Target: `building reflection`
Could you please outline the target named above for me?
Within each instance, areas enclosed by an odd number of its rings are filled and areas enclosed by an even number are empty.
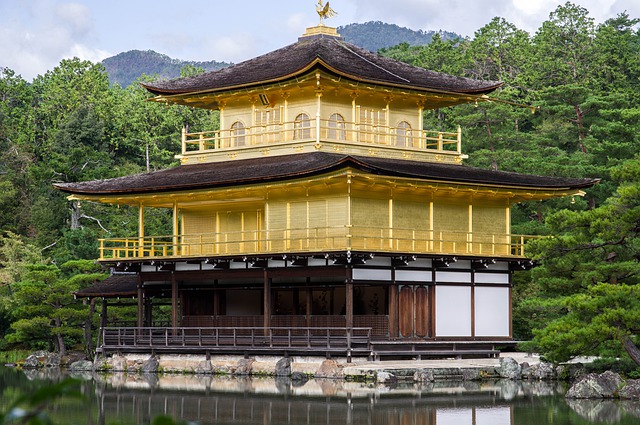
[[[323,424],[438,425],[512,425],[514,421],[513,397],[527,397],[528,390],[520,383],[501,381],[490,383],[452,382],[424,385],[399,385],[392,387],[382,385],[331,380],[312,380],[304,382],[294,382],[289,379],[230,378],[207,376],[141,376],[111,375],[107,378],[100,378],[95,390],[99,407],[98,424],[121,423],[148,423],[156,416],[163,415],[200,424],[299,424],[316,425]]]

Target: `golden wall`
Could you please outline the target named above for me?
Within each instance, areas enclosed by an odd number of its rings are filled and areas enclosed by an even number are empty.
[[[271,189],[267,194],[264,202],[205,207],[200,205],[197,209],[181,209],[181,241],[185,255],[221,255],[293,252],[311,252],[327,250],[366,250],[386,252],[473,254],[509,254],[510,245],[508,216],[509,212],[507,201],[473,201],[471,196],[462,197],[442,191],[431,193],[424,191],[395,191],[378,183],[375,189],[352,189],[344,183]]]

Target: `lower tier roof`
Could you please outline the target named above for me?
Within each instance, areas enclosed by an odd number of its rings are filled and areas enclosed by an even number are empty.
[[[185,165],[163,170],[124,177],[75,183],[59,183],[53,185],[58,189],[71,195],[124,195],[157,193],[239,186],[251,184],[275,182],[316,176],[329,172],[350,168],[374,175],[415,179],[427,181],[465,184],[501,188],[531,188],[555,190],[581,189],[593,186],[600,179],[590,178],[573,178],[541,176],[476,168],[463,165],[421,162],[416,161],[354,156],[321,152],[307,153],[213,163]]]

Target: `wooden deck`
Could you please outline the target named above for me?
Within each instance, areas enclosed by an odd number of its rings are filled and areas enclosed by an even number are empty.
[[[331,356],[368,356],[370,352],[371,328],[354,328],[349,332],[344,328],[327,327],[323,328],[279,328],[249,327],[199,327],[165,328],[147,328],[130,327],[126,328],[103,328],[101,334],[102,338],[101,353],[106,354],[119,352],[166,353],[241,354],[277,354],[286,355],[295,354]]]
[[[505,340],[429,340],[421,339],[391,340],[374,336],[371,328],[363,327],[353,328],[349,331],[343,327],[283,328],[243,327],[183,327],[179,328],[163,327],[106,327],[101,330],[101,343],[98,350],[103,355],[118,353],[143,353],[204,354],[208,356],[213,354],[268,355],[298,355],[332,357],[346,357],[349,362],[352,357],[365,357],[373,361],[388,359],[473,358],[497,357],[500,353],[499,348],[514,346],[516,342]]]

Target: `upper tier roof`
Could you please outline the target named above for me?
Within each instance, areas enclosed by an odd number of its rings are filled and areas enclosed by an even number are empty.
[[[501,188],[562,190],[587,188],[597,183],[600,179],[580,178],[547,177],[489,170],[466,166],[369,157],[362,157],[320,152],[293,155],[181,166],[149,173],[117,178],[76,183],[55,184],[55,187],[70,194],[90,196],[147,194],[174,191],[186,191],[281,181],[299,178],[307,178],[346,168],[351,168],[375,175],[415,179],[426,181],[476,185],[492,188]]]
[[[214,92],[257,86],[289,80],[306,73],[315,68],[320,68],[332,74],[347,78],[353,81],[430,92],[440,92],[473,95],[487,94],[504,84],[496,81],[483,81],[453,76],[416,67],[371,52],[344,41],[340,37],[324,34],[312,36],[303,36],[295,43],[272,52],[220,70],[206,73],[192,77],[142,84],[151,93],[164,96]]]

